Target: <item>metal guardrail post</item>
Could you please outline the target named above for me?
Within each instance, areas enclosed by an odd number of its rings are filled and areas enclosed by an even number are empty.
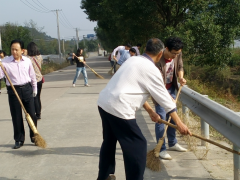
[[[209,124],[207,123],[201,118],[201,135],[206,138],[209,139]],[[206,146],[207,144],[207,142],[202,140],[201,141],[201,146]]]
[[[234,180],[240,180],[240,155],[235,154],[233,155],[234,163]],[[233,145],[233,149],[239,152],[240,152],[240,148],[235,145]]]
[[[184,120],[185,125],[188,121],[189,123],[189,110],[187,106],[183,105],[182,106],[182,112],[185,118],[184,119]]]
[[[209,139],[209,124],[204,121],[205,120],[201,118],[201,135],[206,138]],[[206,146],[207,144],[207,142],[205,141],[201,140],[201,146]],[[208,95],[203,95],[204,97],[208,97]]]

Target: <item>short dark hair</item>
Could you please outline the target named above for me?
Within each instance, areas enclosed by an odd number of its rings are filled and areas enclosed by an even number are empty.
[[[132,48],[128,50],[136,54],[136,50],[133,48]]]
[[[30,42],[27,47],[27,52],[29,56],[36,56],[40,55],[40,53],[37,46],[34,42]]]
[[[164,45],[163,43],[160,39],[156,38],[151,38],[153,39],[149,39],[146,46],[146,53],[153,55],[158,55],[158,53],[164,49]]]
[[[174,50],[179,51],[177,50],[183,49],[183,45],[184,45],[180,38],[176,37],[169,37],[166,41],[165,46],[167,47],[169,51]]]
[[[24,42],[23,41],[19,39],[14,39],[16,40],[12,40],[11,43],[10,47],[13,45],[11,44],[18,43],[19,43],[22,50],[23,48],[24,50]]]
[[[138,42],[137,47],[141,47],[143,45],[139,43]]]
[[[124,45],[130,48],[133,46],[129,43],[126,43],[126,45]]]
[[[5,51],[1,50],[0,49],[0,55],[2,52],[5,58],[6,55]]]

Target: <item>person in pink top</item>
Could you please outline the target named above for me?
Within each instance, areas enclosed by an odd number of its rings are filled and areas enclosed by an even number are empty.
[[[12,55],[2,60],[2,63],[5,69],[8,74],[10,79],[16,90],[26,110],[31,117],[36,127],[37,127],[37,118],[35,114],[34,102],[34,98],[37,94],[37,85],[36,76],[30,59],[22,55],[24,47],[24,43],[20,40],[13,40],[11,43],[11,53]],[[14,131],[14,136],[15,144],[12,149],[17,149],[24,145],[25,137],[24,125],[23,120],[22,109],[18,100],[13,90],[10,85],[7,79],[6,84],[7,86],[10,111],[12,118],[13,127]],[[30,139],[34,144],[34,138],[33,140],[34,134],[30,128]],[[4,72],[0,67],[0,79],[4,77]]]

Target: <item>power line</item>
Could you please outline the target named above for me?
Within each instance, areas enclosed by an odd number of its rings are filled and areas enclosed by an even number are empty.
[[[38,5],[40,4],[38,4],[33,0],[32,1],[33,3],[37,5],[37,6],[41,8],[40,10],[43,11],[47,11]]]
[[[21,2],[33,10],[41,13],[49,13],[44,11],[43,11],[36,8],[36,7],[28,5],[31,4],[26,0],[27,2],[26,4],[24,1],[20,0]],[[27,3],[28,3],[28,4],[27,5]]]
[[[28,0],[25,1],[30,5],[30,6],[35,8],[35,9],[44,13],[47,13],[47,11],[42,11],[44,10],[39,9],[29,2],[28,1]],[[49,12],[49,11],[48,10],[48,12]]]
[[[37,0],[38,3],[44,8],[49,11],[51,11],[43,5],[42,4],[42,3]]]
[[[65,15],[63,11],[60,12],[60,13],[68,24],[69,25],[73,28],[74,28]]]

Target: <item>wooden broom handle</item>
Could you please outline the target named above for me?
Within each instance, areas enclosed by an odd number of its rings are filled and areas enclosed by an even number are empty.
[[[177,91],[176,102],[177,103],[181,90],[183,86],[182,84],[179,88],[178,93]],[[168,129],[168,125],[166,125],[163,136],[162,137],[163,139],[166,135],[167,129]],[[171,116],[169,114],[169,118],[167,122],[170,123],[171,120]]]
[[[230,152],[240,155],[240,152],[233,150],[225,146],[215,142],[211,140],[195,134],[193,133],[192,132],[192,136],[205,141],[217,146]],[[173,128],[177,129],[177,126],[172,124],[173,123],[166,122],[165,120],[159,119],[158,121],[159,123],[163,123]]]
[[[0,65],[5,75],[13,90],[22,108],[25,114],[27,114],[27,112],[23,104],[22,103],[22,102],[17,92],[10,79],[1,61],[0,60]]]

